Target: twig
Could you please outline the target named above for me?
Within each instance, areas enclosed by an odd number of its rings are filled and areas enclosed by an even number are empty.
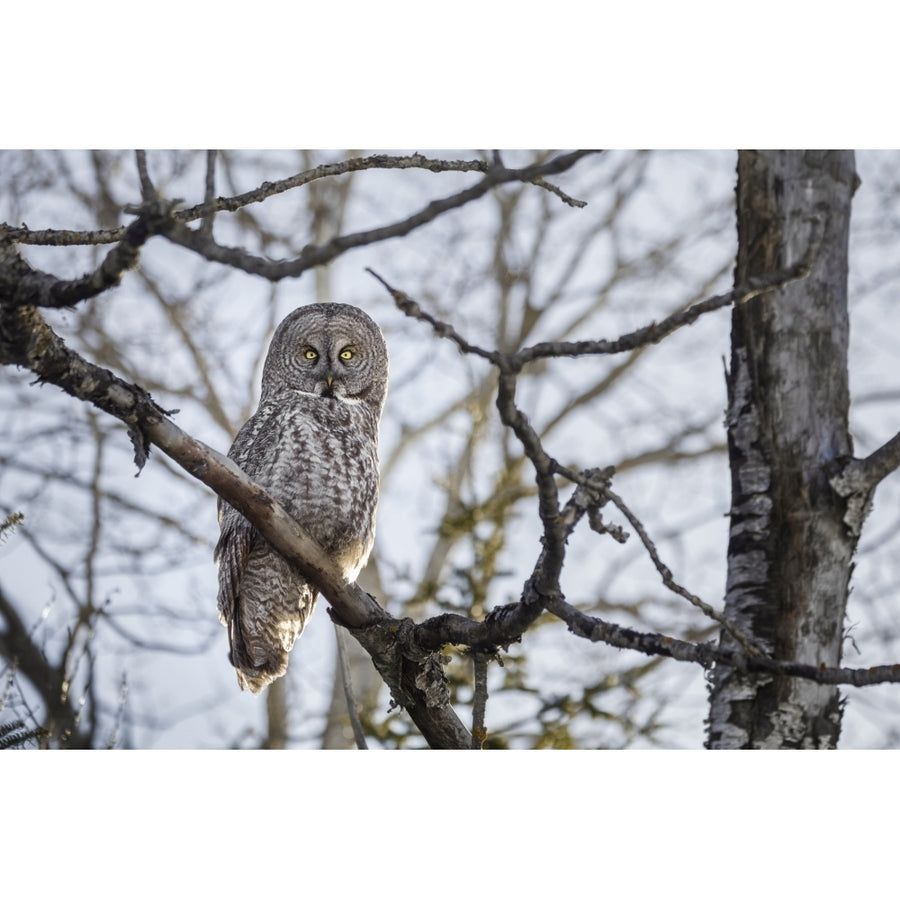
[[[560,598],[553,598],[546,604],[549,611],[567,623],[571,632],[594,642],[601,642],[617,648],[634,650],[648,655],[668,657],[679,661],[696,663],[708,669],[715,663],[725,664],[740,671],[768,672],[806,679],[821,684],[844,684],[859,687],[882,683],[900,683],[900,664],[878,666],[862,669],[832,668],[756,655],[746,655],[738,651],[718,648],[713,643],[695,643],[680,640],[661,634],[639,632],[584,614]]]
[[[806,277],[811,270],[821,245],[821,227],[814,223],[813,237],[803,259],[788,269],[755,279],[749,284],[697,302],[664,318],[661,322],[648,325],[614,339],[542,342],[509,354],[486,350],[470,343],[460,336],[451,325],[428,314],[409,295],[391,286],[371,269],[366,269],[382,283],[394,298],[398,308],[409,316],[429,323],[438,336],[451,340],[464,352],[477,355],[510,372],[518,372],[528,363],[544,358],[575,357],[590,355],[609,355],[633,351],[659,342],[681,328],[692,324],[705,314],[727,307],[740,305],[769,292],[780,289],[795,281]]]
[[[822,239],[815,236],[803,260],[788,269],[752,281],[749,285],[736,288],[726,293],[705,299],[667,317],[659,323],[655,322],[612,340],[593,340],[539,343],[523,349],[512,355],[510,362],[517,369],[535,360],[552,357],[575,357],[587,355],[610,355],[634,350],[647,345],[658,343],[680,328],[693,324],[703,315],[730,306],[738,306],[766,293],[783,288],[792,282],[806,277],[811,270]]]
[[[351,676],[346,653],[346,631],[334,622],[335,634],[336,638],[338,663],[349,717],[357,748],[363,750],[368,749],[366,738],[360,719],[353,689]]]
[[[214,203],[215,195],[215,170],[217,150],[207,150],[204,208],[208,211],[204,213],[199,231],[205,236],[212,238],[215,215]]]
[[[6,238],[16,243],[31,245],[56,246],[73,246],[96,245],[116,242],[122,239],[125,231],[125,227],[87,231],[76,231],[68,229],[48,229],[32,230],[25,228],[11,228],[3,226],[0,231]]]
[[[157,195],[155,188],[149,175],[146,150],[135,150],[136,163],[140,182],[142,199],[145,202],[156,199]]]
[[[364,157],[353,157],[333,163],[328,163],[275,182],[265,182],[253,190],[227,198],[216,198],[212,201],[206,200],[203,204],[181,210],[178,220],[186,222],[202,217],[212,210],[218,212],[232,212],[252,204],[264,201],[270,197],[303,186],[317,180],[373,169],[422,169],[436,173],[445,172],[485,172],[489,166],[482,160],[448,160],[428,158],[420,154],[405,156],[392,156],[380,154]]]
[[[727,618],[674,580],[671,570],[662,562],[656,547],[641,522],[615,492],[607,488],[605,493],[613,503],[625,516],[638,535],[660,576],[665,587],[687,600],[705,614],[720,624],[722,628],[735,638],[748,653],[755,655],[765,655],[766,651],[730,623]]]
[[[476,355],[498,364],[501,356],[497,351],[488,351],[471,343],[464,338],[450,325],[437,319],[422,309],[408,294],[393,287],[383,278],[368,266],[365,270],[380,282],[392,296],[397,307],[407,316],[430,324],[437,335],[450,340],[456,344],[461,352]]]
[[[460,615],[449,613],[430,618],[415,627],[416,640],[422,647],[435,649],[447,644],[468,646],[474,650],[491,651],[518,641],[525,632],[541,614],[548,598],[562,595],[558,584],[565,552],[565,543],[583,516],[594,511],[605,502],[603,491],[608,485],[612,469],[587,471],[560,513],[554,517],[542,540],[542,548],[532,574],[525,584],[519,601],[493,608],[483,622],[477,622]]]
[[[558,186],[548,183],[542,178],[532,179],[530,183],[549,191],[558,197],[569,206],[577,208],[583,208],[587,206],[587,202],[573,198],[560,189]]]
[[[481,750],[487,735],[485,724],[486,704],[488,696],[487,681],[487,675],[489,658],[487,654],[477,652],[473,654],[474,678],[473,713],[472,738],[472,749]]]

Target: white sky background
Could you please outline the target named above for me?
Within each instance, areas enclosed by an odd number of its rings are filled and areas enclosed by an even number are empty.
[[[285,26],[285,10],[255,3],[263,38],[210,55],[200,47],[234,47],[244,29],[231,23],[218,34],[207,18],[192,21],[190,9],[179,3],[176,16],[159,5],[121,40],[122,53],[108,53],[109,24],[122,21],[121,8],[104,3],[54,8],[52,34],[23,5],[8,11],[7,69],[21,82],[8,96],[2,143],[15,146],[353,145],[357,144],[530,146],[546,143],[627,146],[898,146],[887,87],[894,84],[895,36],[872,3],[857,3],[851,13],[811,12],[807,4],[757,4],[727,12],[721,4],[642,4],[599,9],[587,24],[583,7],[558,3],[510,26],[507,16],[479,5],[477,12],[399,9],[387,35],[382,7],[342,7],[341,20]],[[495,855],[520,851],[518,823],[528,823],[552,860],[575,860],[553,890],[595,883],[584,862],[614,857],[618,864],[602,875],[603,886],[641,897],[648,858],[657,872],[684,873],[686,864],[727,877],[745,866],[741,823],[765,824],[773,847],[783,847],[787,873],[820,839],[814,823],[864,822],[891,805],[894,777],[873,775],[892,756],[847,754],[795,757],[697,754],[566,755],[566,769],[581,776],[576,794],[559,783],[557,755],[531,755],[503,764],[514,783],[493,772],[489,794],[504,798],[496,815],[479,814],[479,835],[488,830]],[[7,808],[17,808],[16,835],[47,833],[46,803],[34,804],[36,784],[47,801],[66,797],[82,817],[102,799],[88,845],[72,836],[55,850],[62,869],[81,873],[96,856],[96,838],[105,842],[104,871],[121,874],[94,888],[95,896],[110,896],[137,869],[146,888],[155,885],[144,848],[185,863],[194,884],[239,886],[248,873],[217,865],[235,826],[229,783],[259,776],[231,755],[99,758],[94,767],[37,754],[15,754],[3,782]],[[335,860],[334,837],[360,818],[359,793],[385,775],[393,784],[415,772],[424,785],[446,785],[448,777],[485,790],[477,773],[460,769],[465,756],[417,756],[391,777],[381,756],[357,780],[337,769],[332,755],[287,759],[277,774],[289,783],[295,766],[327,776],[284,793],[289,827],[269,808],[274,823],[265,840],[293,834],[295,814],[304,832],[308,857]],[[838,840],[843,865],[802,870],[803,890],[823,888],[827,897],[873,892],[884,884],[878,861],[892,858],[874,832],[844,829]],[[373,803],[407,842],[401,868],[427,874],[433,857],[422,830],[416,839],[404,830],[408,804],[371,791],[361,806]],[[355,875],[342,866],[344,883],[369,889],[387,875],[393,847],[360,836],[353,849]],[[549,837],[541,801],[562,805],[569,821],[591,809],[590,828]],[[17,843],[16,880],[29,885],[45,863],[46,843]],[[152,814],[159,799],[184,802],[189,812],[161,842]],[[452,802],[441,810],[439,831],[449,836],[472,827],[470,811]],[[741,898],[759,890],[755,879],[731,881],[728,895]],[[482,887],[508,887],[498,871],[476,868]],[[825,50],[840,57],[840,65],[823,64]],[[839,775],[853,771],[853,783],[842,790]],[[418,28],[443,40],[422,40]],[[314,819],[322,837],[307,834]],[[886,420],[882,439],[897,429]],[[728,829],[707,827],[722,817]]]

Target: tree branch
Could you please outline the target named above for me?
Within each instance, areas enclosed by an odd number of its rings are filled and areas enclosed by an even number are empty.
[[[211,238],[216,211],[214,207],[215,189],[215,170],[217,150],[207,150],[204,205],[205,210],[200,228],[202,234]]]
[[[543,342],[527,347],[512,355],[510,363],[519,369],[526,364],[535,360],[550,357],[576,357],[586,355],[609,355],[630,351],[659,342],[681,328],[692,324],[703,315],[730,306],[738,306],[758,296],[784,287],[794,281],[807,277],[811,270],[821,243],[821,229],[818,228],[805,256],[800,262],[787,269],[754,279],[747,285],[698,302],[683,310],[672,314],[658,323],[654,322],[613,340],[590,340],[571,342]]]
[[[136,162],[141,189],[142,201],[147,202],[157,198],[157,193],[150,177],[148,169],[146,151],[142,149],[135,150]]]
[[[392,286],[371,269],[367,269],[389,292],[398,308],[408,316],[429,323],[437,336],[453,341],[462,352],[480,356],[500,368],[513,373],[520,371],[526,364],[539,359],[591,355],[609,355],[633,351],[659,342],[681,328],[692,324],[705,314],[731,306],[737,306],[763,294],[782,288],[794,281],[807,277],[811,270],[821,245],[822,230],[818,223],[814,223],[813,237],[803,259],[790,268],[751,280],[748,285],[702,300],[663,319],[612,340],[605,339],[597,340],[542,342],[509,354],[488,350],[473,344],[460,335],[451,325],[427,313],[406,293]]]
[[[485,172],[489,165],[482,160],[451,160],[430,159],[418,154],[404,157],[377,155],[352,158],[320,166],[274,182],[265,182],[253,190],[230,197],[210,197],[207,177],[207,191],[203,203],[186,208],[175,213],[176,220],[183,223],[205,218],[215,212],[233,212],[276,195],[326,177],[332,177],[368,169],[399,169],[416,168],[436,172]],[[24,227],[6,229],[9,239],[18,243],[50,246],[89,245],[115,242],[122,239],[125,228],[88,231],[76,231],[60,229],[33,230]],[[148,175],[145,151],[135,151],[142,191],[151,193],[154,189]],[[551,185],[541,185],[552,190]]]
[[[898,433],[866,458],[849,460],[837,474],[831,476],[830,483],[835,492],[847,501],[847,509],[844,516],[844,521],[851,534],[858,536],[861,532],[862,526],[871,509],[875,490],[882,480],[900,467],[900,433]]]
[[[436,318],[423,310],[417,302],[404,292],[393,287],[383,278],[368,266],[365,270],[380,282],[391,295],[398,309],[409,317],[423,321],[431,325],[436,335],[449,340],[456,344],[460,352],[480,356],[499,366],[503,355],[496,351],[489,351],[469,342],[450,325]]]
[[[111,249],[97,269],[75,280],[63,280],[34,269],[21,257],[10,239],[8,230],[0,226],[0,299],[5,306],[34,306],[54,308],[74,307],[77,303],[97,295],[119,283],[123,275],[137,263],[140,249],[152,235],[165,232],[170,225],[172,205],[166,202],[154,201],[141,207],[138,217],[124,230],[122,240]]]
[[[474,651],[491,652],[519,641],[522,635],[542,613],[549,598],[562,595],[559,584],[565,552],[565,542],[585,514],[599,516],[599,509],[606,501],[603,492],[608,485],[612,470],[587,470],[561,512],[549,517],[550,523],[542,539],[542,547],[531,576],[526,582],[520,601],[496,607],[480,622],[452,613],[441,614],[415,626],[416,641],[421,647],[436,649],[448,644],[468,646]]]
[[[487,168],[481,181],[470,187],[442,199],[432,201],[417,213],[390,225],[355,233],[340,235],[321,245],[309,245],[303,249],[299,257],[285,260],[271,260],[248,253],[242,249],[220,245],[198,231],[188,228],[180,223],[175,223],[167,234],[170,240],[206,258],[273,281],[297,277],[307,270],[330,262],[347,250],[406,235],[449,211],[463,206],[483,196],[494,187],[511,182],[529,182],[549,174],[557,174],[566,170],[591,151],[575,151],[555,157],[547,162],[518,169],[509,169],[496,165]]]
[[[317,587],[333,609],[332,618],[348,628],[372,656],[398,704],[403,705],[430,745],[438,747],[469,748],[472,738],[450,706],[439,654],[416,645],[409,630],[387,613],[355,583],[347,583],[330,557],[285,511],[271,495],[253,482],[235,463],[179,429],[145,391],[88,362],[66,347],[33,306],[9,310],[0,307],[0,362],[24,366],[34,371],[42,382],[49,382],[125,422],[135,445],[137,464],[143,465],[152,443],[245,516],[276,550]]]
[[[419,154],[407,156],[393,156],[378,154],[364,157],[353,157],[333,163],[324,164],[278,181],[265,182],[253,190],[227,198],[206,199],[203,204],[184,209],[178,213],[178,221],[187,222],[206,216],[211,212],[234,212],[246,206],[264,201],[270,197],[303,186],[317,180],[373,169],[422,169],[433,172],[485,172],[489,165],[481,160],[452,160],[432,159]]]
[[[548,600],[546,609],[567,623],[572,633],[594,642],[601,642],[617,648],[633,650],[652,656],[668,657],[679,661],[696,663],[708,669],[715,663],[724,664],[742,672],[765,672],[801,678],[821,684],[837,685],[844,684],[859,687],[882,683],[900,683],[900,664],[885,665],[861,669],[820,667],[815,665],[775,659],[768,656],[746,655],[735,650],[719,649],[712,643],[694,643],[659,634],[639,632],[583,613],[560,598]]]
[[[700,598],[675,581],[671,571],[662,561],[655,545],[641,522],[616,493],[608,488],[605,493],[613,503],[623,514],[635,530],[659,574],[665,587],[687,600],[710,618],[714,620],[744,648],[750,655],[765,655],[765,649],[758,645],[729,622],[725,617]]]

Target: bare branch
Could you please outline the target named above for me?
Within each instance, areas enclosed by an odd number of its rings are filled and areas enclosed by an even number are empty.
[[[407,316],[430,324],[437,335],[450,340],[457,345],[461,352],[480,356],[498,365],[500,364],[501,354],[496,351],[488,351],[467,341],[450,325],[437,319],[422,309],[417,302],[404,292],[394,288],[372,269],[367,267],[366,270],[386,288],[393,298],[397,307]]]
[[[550,357],[575,357],[587,355],[608,355],[635,350],[646,345],[658,343],[678,329],[692,324],[703,315],[727,307],[740,305],[758,296],[784,287],[792,282],[806,277],[812,268],[821,240],[820,236],[814,238],[804,259],[788,269],[755,279],[748,285],[698,302],[684,310],[672,314],[658,323],[654,322],[613,340],[590,340],[571,342],[544,342],[524,348],[512,356],[511,363],[519,368],[534,360]]]
[[[138,172],[141,187],[142,199],[146,202],[157,197],[156,190],[150,178],[147,163],[146,150],[136,150],[135,153]]]
[[[837,474],[831,476],[830,483],[833,489],[847,501],[847,510],[844,516],[844,522],[852,534],[858,536],[861,532],[862,526],[871,509],[875,490],[882,480],[900,467],[900,433],[898,433],[866,458],[862,459],[850,459]]]
[[[3,304],[10,306],[35,306],[57,308],[71,307],[118,284],[124,274],[136,264],[141,248],[152,235],[164,232],[170,225],[171,204],[157,201],[143,206],[137,218],[125,230],[121,241],[111,249],[98,268],[78,279],[67,281],[34,269],[22,259],[2,228],[0,228],[0,289],[3,293]]]
[[[898,433],[866,458],[861,461],[861,465],[865,473],[869,485],[872,489],[887,476],[900,467],[900,433]]]
[[[528,182],[548,174],[555,174],[565,171],[591,151],[572,151],[543,163],[518,169],[508,169],[495,165],[487,168],[481,181],[470,187],[442,199],[432,201],[418,212],[393,224],[360,232],[337,236],[324,244],[306,246],[298,258],[274,261],[251,254],[239,248],[221,246],[202,234],[179,223],[174,224],[167,234],[170,240],[195,252],[211,261],[218,262],[273,281],[297,277],[307,270],[330,262],[347,250],[406,235],[449,211],[463,206],[483,196],[494,187],[511,182]]]
[[[542,178],[534,178],[530,183],[543,188],[561,199],[565,203],[570,206],[577,208],[583,208],[587,205],[586,201],[575,199],[568,195],[557,186],[547,182]]]
[[[464,352],[479,356],[511,372],[518,372],[527,364],[536,360],[553,357],[576,357],[588,355],[608,355],[634,351],[659,342],[681,328],[692,324],[703,315],[726,307],[741,305],[756,297],[784,287],[794,281],[807,277],[815,261],[821,242],[822,228],[814,222],[814,234],[803,260],[788,269],[753,279],[749,285],[699,301],[666,317],[659,323],[655,322],[612,340],[597,340],[542,342],[509,354],[486,350],[468,342],[449,324],[438,319],[423,311],[417,303],[405,293],[391,286],[371,269],[367,270],[382,283],[391,294],[399,308],[409,316],[429,323],[438,336],[451,340]]]
[[[334,627],[336,640],[339,671],[348,713],[357,749],[368,749],[365,734],[361,724],[353,689],[350,669],[347,658],[346,639],[345,630],[335,623]]]
[[[101,229],[89,231],[77,231],[66,229],[48,229],[32,230],[25,228],[15,228],[4,226],[0,226],[5,237],[12,242],[29,245],[58,246],[76,246],[95,245],[120,241],[125,233],[125,227],[111,229]]]
[[[487,683],[488,657],[485,653],[475,653],[473,656],[474,674],[473,722],[472,731],[472,749],[481,749],[487,734],[485,723],[486,704],[488,695]]]
[[[567,623],[571,632],[594,642],[602,642],[621,649],[631,649],[648,655],[667,657],[680,661],[696,663],[708,669],[715,663],[721,663],[743,672],[766,672],[801,678],[821,684],[845,684],[859,687],[882,683],[900,683],[900,664],[884,665],[862,669],[831,668],[755,655],[748,656],[734,650],[718,649],[713,643],[695,643],[679,640],[662,634],[644,633],[606,622],[599,618],[586,615],[560,598],[554,598],[547,602],[547,609]]]
[[[208,176],[206,194],[203,203],[178,211],[175,215],[176,220],[183,223],[205,218],[216,212],[235,212],[246,206],[264,201],[268,198],[323,178],[337,176],[367,169],[401,169],[414,168],[437,172],[485,172],[489,165],[482,160],[454,161],[427,158],[418,154],[405,157],[378,155],[352,158],[320,166],[274,182],[265,182],[253,190],[234,196],[216,198],[210,195]],[[78,231],[51,229],[34,230],[23,228],[8,228],[8,238],[18,243],[62,246],[67,245],[110,243],[121,240],[125,228],[90,231]],[[154,189],[147,172],[146,151],[136,151],[142,190],[152,193]]]
[[[697,596],[676,582],[673,577],[670,569],[662,562],[656,547],[640,521],[615,492],[607,488],[605,493],[614,504],[625,516],[638,535],[666,587],[673,592],[686,599],[710,618],[715,620],[751,655],[765,655],[765,649],[757,645],[749,638],[736,628],[722,615]]]
[[[209,211],[204,213],[200,229],[201,233],[211,238],[215,216],[214,202],[215,194],[215,170],[217,150],[207,150],[206,173],[204,203],[204,208]]]
[[[353,157],[333,163],[324,164],[281,180],[264,183],[257,188],[239,195],[225,198],[206,199],[203,204],[182,210],[178,215],[179,221],[188,222],[204,216],[211,212],[236,211],[246,206],[263,201],[270,197],[305,185],[317,180],[373,169],[422,169],[433,172],[467,172],[472,171],[484,173],[488,167],[483,160],[447,160],[427,158],[418,153],[408,156],[390,156],[381,154],[364,157]]]
[[[207,218],[217,212],[231,212],[320,179],[371,169],[421,169],[433,172],[487,172],[489,164],[483,160],[448,160],[428,158],[418,153],[408,156],[389,156],[383,154],[352,158],[320,166],[274,182],[265,182],[253,190],[230,197],[215,197],[209,186],[209,174],[207,174],[206,191],[203,203],[178,211],[174,217],[181,223]],[[24,228],[8,228],[8,238],[18,243],[55,246],[112,243],[122,239],[124,228],[89,231],[76,231],[61,229],[32,230]],[[155,197],[155,189],[149,176],[145,151],[135,151],[143,198]],[[583,207],[586,203],[572,198],[558,187],[549,183],[538,174],[530,182],[553,193],[570,206]]]
[[[559,583],[565,552],[565,542],[585,514],[595,513],[606,501],[603,491],[608,487],[612,469],[586,471],[561,512],[548,517],[542,542],[542,548],[532,574],[525,584],[519,601],[494,608],[481,623],[456,614],[446,613],[429,619],[415,627],[415,637],[421,647],[438,648],[446,644],[464,645],[476,650],[493,652],[497,647],[505,647],[517,641],[542,613],[550,597],[562,596]]]

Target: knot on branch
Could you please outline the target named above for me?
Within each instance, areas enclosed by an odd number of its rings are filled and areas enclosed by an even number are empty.
[[[371,656],[376,667],[390,689],[393,706],[408,708],[421,703],[428,708],[447,708],[450,704],[450,693],[443,666],[450,662],[450,658],[436,650],[429,650],[421,646],[416,637],[416,626],[411,618],[400,620],[390,619],[360,628],[347,628],[350,632]]]
[[[630,535],[619,526],[605,522],[600,511],[610,500],[609,490],[615,470],[613,466],[602,468],[583,469],[578,475],[576,489],[564,508],[561,517],[564,526],[569,534],[583,515],[587,514],[589,524],[592,530],[600,534],[608,534],[619,543],[624,543]]]
[[[860,536],[863,524],[872,509],[874,492],[873,480],[865,465],[865,461],[851,458],[833,461],[842,467],[834,474],[826,470],[831,488],[845,501],[843,521],[848,533],[856,539]]]
[[[134,404],[135,414],[131,417],[121,417],[127,426],[127,432],[134,450],[134,461],[137,468],[136,477],[140,474],[149,457],[152,442],[146,432],[147,425],[157,423],[178,413],[180,409],[163,409],[146,390],[135,384],[126,386],[134,390]]]
[[[142,243],[149,235],[165,233],[175,224],[175,211],[182,203],[182,199],[170,199],[154,196],[139,204],[130,204],[122,208],[124,212],[135,215],[137,219],[128,226],[124,240],[127,241],[129,233],[134,236],[143,235]]]
[[[174,226],[173,210],[178,202],[154,198],[133,209],[138,216],[124,231],[121,239],[107,254],[97,268],[76,279],[66,280],[33,268],[19,254],[5,232],[0,232],[0,300],[7,306],[34,306],[52,308],[73,308],[79,303],[118,285],[124,274],[136,266],[142,247],[152,235],[169,232]]]

